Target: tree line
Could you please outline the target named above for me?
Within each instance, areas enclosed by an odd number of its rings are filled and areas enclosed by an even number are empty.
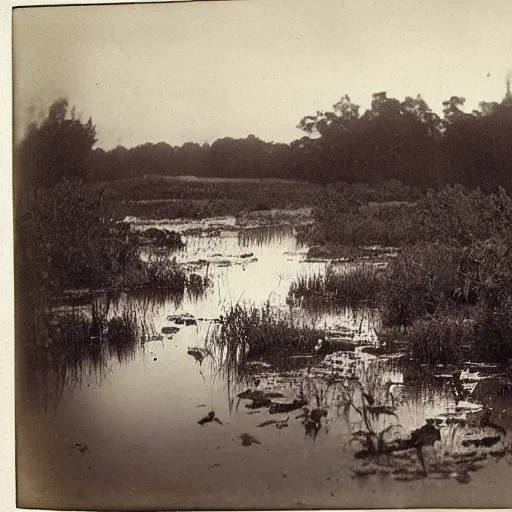
[[[437,115],[420,95],[399,101],[383,92],[373,93],[370,108],[364,112],[346,96],[332,106],[332,110],[305,116],[297,125],[304,133],[303,137],[288,144],[263,141],[252,134],[243,139],[221,138],[210,144],[185,143],[181,146],[173,146],[164,142],[143,144],[132,148],[120,146],[108,151],[95,147],[96,129],[91,120],[82,122],[64,99],[54,102],[42,123],[30,125],[24,140],[15,149],[15,161],[24,185],[52,186],[63,178],[90,181],[108,181],[149,175],[215,177],[287,178],[323,183],[377,183],[394,180],[419,188],[438,187],[450,182],[490,191],[500,186],[512,191],[512,96],[507,83],[507,93],[502,102],[481,102],[478,109],[469,113],[463,112],[465,98],[454,96],[443,103],[443,116]]]

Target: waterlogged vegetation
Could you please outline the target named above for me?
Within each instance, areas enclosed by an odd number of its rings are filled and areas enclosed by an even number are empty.
[[[333,248],[346,247],[344,254],[351,254],[350,261],[360,262],[351,270],[347,268],[336,274],[331,267],[322,275],[301,277],[291,286],[290,295],[297,297],[331,297],[335,300],[347,300],[345,295],[334,292],[334,283],[349,292],[346,282],[353,282],[352,295],[354,300],[373,299],[380,309],[383,327],[394,330],[392,335],[404,342],[404,348],[418,361],[432,363],[441,363],[465,360],[468,356],[476,360],[503,361],[512,356],[512,348],[506,335],[510,316],[508,312],[510,271],[508,248],[511,240],[511,200],[502,189],[492,194],[468,190],[460,186],[449,186],[437,191],[431,191],[411,205],[397,207],[381,206],[379,210],[397,221],[375,225],[375,232],[380,232],[381,241],[395,246],[395,254],[388,252],[378,269],[365,263],[369,242],[382,246],[362,215],[362,225],[356,220],[349,224],[347,216],[357,219],[363,201],[337,191],[325,205],[314,212],[315,223],[306,229],[316,237],[313,241],[328,244],[322,257],[333,256]],[[316,247],[314,255],[322,255],[322,250]],[[345,231],[350,224],[352,236]]]
[[[289,292],[290,302],[299,301],[332,301],[336,303],[355,305],[362,301],[372,301],[377,297],[380,291],[382,279],[382,273],[375,265],[363,264],[338,270],[331,263],[323,273],[317,273],[297,277],[291,284]]]
[[[245,307],[238,304],[230,309],[226,315],[222,317],[219,329],[213,331],[210,342],[221,349],[221,357],[229,366],[236,367],[256,358],[270,357],[274,363],[286,364],[291,355],[311,353],[322,331],[306,325],[297,318],[274,308],[268,302],[260,308],[253,306]]]

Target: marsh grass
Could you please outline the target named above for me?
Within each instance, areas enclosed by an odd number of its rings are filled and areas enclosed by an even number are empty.
[[[155,254],[151,254],[147,260],[139,259],[126,266],[124,272],[120,275],[115,287],[123,289],[134,290],[140,290],[144,289],[148,295],[156,293],[160,290],[165,290],[167,295],[173,295],[177,297],[183,297],[187,290],[192,296],[199,297],[203,294],[209,284],[208,279],[198,274],[194,273],[187,274],[183,267],[176,263],[175,259],[171,260],[166,256],[160,256]]]
[[[404,340],[408,356],[421,363],[432,364],[443,364],[454,363],[466,360],[471,353],[472,346],[474,342],[474,331],[472,323],[451,317],[443,317],[441,318],[421,319],[414,322],[407,330]]]
[[[211,332],[208,342],[216,348],[222,361],[228,366],[234,368],[243,367],[247,361],[263,357],[268,357],[274,361],[285,360],[291,355],[311,353],[318,338],[323,335],[323,331],[299,323],[297,319],[291,316],[273,308],[268,303],[262,307],[235,305],[222,317],[220,326]]]
[[[421,239],[421,233],[418,229],[416,218],[417,207],[412,203],[382,203],[355,205],[348,208],[339,203],[340,199],[330,199],[328,194],[322,206],[313,209],[314,224],[302,227],[298,230],[298,241],[310,245],[326,245],[331,244],[349,247],[354,247],[371,245],[390,246],[401,246],[417,242]]]
[[[429,316],[435,316],[471,302],[476,279],[470,267],[466,272],[463,264],[465,256],[461,248],[445,245],[417,245],[404,250],[396,259],[391,262],[386,270],[382,285],[382,291],[380,303],[382,314],[383,324],[387,326],[399,326],[406,327],[412,324],[415,320]]]
[[[324,189],[318,185],[275,179],[196,179],[190,180],[169,178],[161,176],[152,176],[147,178],[137,178],[90,185],[93,190],[98,190],[106,186],[105,195],[108,200],[107,211],[116,218],[121,219],[127,216],[156,219],[161,218],[202,218],[229,215],[238,215],[258,211],[268,211],[274,209],[294,209],[313,206],[314,198]]]
[[[362,264],[339,271],[335,270],[332,265],[328,266],[325,273],[318,273],[297,277],[291,284],[289,292],[289,301],[313,301],[318,300],[323,301],[328,300],[340,304],[350,304],[362,301],[376,301],[381,288],[382,278],[381,272],[372,265]]]
[[[509,339],[512,326],[511,262],[507,251],[489,241],[482,245],[473,245],[469,248],[437,244],[420,245],[406,249],[388,266],[383,283],[380,304],[383,326],[393,329],[405,329],[407,333],[403,341],[411,356],[424,363],[441,363],[454,361],[460,357],[495,362],[504,361],[512,356],[512,344]]]
[[[165,288],[170,289],[178,294],[183,294],[187,283],[187,276],[185,271],[174,262],[163,256],[152,255],[145,261],[140,259],[132,262],[126,266],[117,283],[118,287],[131,289],[140,287],[155,288]]]

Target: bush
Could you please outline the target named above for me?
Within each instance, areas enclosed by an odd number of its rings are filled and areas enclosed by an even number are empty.
[[[185,273],[176,263],[170,262],[167,258],[152,256],[147,262],[140,259],[140,239],[138,235],[130,231],[129,225],[112,221],[102,209],[101,195],[86,189],[77,183],[63,181],[51,190],[36,190],[23,206],[16,224],[17,244],[17,275],[25,293],[40,294],[57,294],[67,288],[107,288],[167,287],[182,294],[188,280]],[[175,249],[183,247],[182,239],[177,233],[161,230],[161,242]]]
[[[460,185],[446,187],[437,192],[431,191],[417,203],[417,212],[416,217],[418,229],[422,232],[422,239],[426,241],[435,241],[457,245],[468,246],[478,241],[486,240],[496,236],[503,237],[507,231],[509,234],[512,223],[512,204],[510,198],[500,189],[497,194],[485,194],[479,190],[469,190]]]
[[[402,202],[380,203],[368,203],[353,187],[345,190],[335,189],[323,194],[313,210],[314,225],[310,228],[304,228],[299,234],[299,241],[311,244],[329,244],[351,246],[373,245],[392,246],[399,246],[417,242],[419,235],[416,221],[414,217],[415,207],[413,203]]]
[[[480,360],[494,362],[503,362],[512,357],[512,339],[510,335],[512,331],[512,297],[509,296],[499,305],[494,308],[484,307],[479,310],[475,319],[475,335],[473,345],[473,352]]]
[[[469,247],[476,242],[491,239],[512,242],[512,201],[501,188],[495,194],[486,194],[479,190],[472,191],[460,185],[446,187],[438,191],[431,190],[415,202],[403,202],[395,200],[386,202],[370,202],[368,193],[352,187],[341,189],[337,187],[317,200],[316,207],[313,211],[314,226],[299,233],[300,240],[312,244],[329,244],[353,246],[373,244],[399,246],[430,242]]]
[[[474,352],[480,359],[488,361],[504,361],[512,357],[512,339],[510,335],[512,331],[512,258],[509,250],[492,246],[484,250],[480,249],[475,256],[481,260],[480,268],[479,299],[478,307],[475,312],[475,329]]]
[[[63,181],[52,189],[46,190],[34,190],[17,212],[16,225],[16,246],[18,278],[31,289],[59,291],[65,288],[96,287],[104,287],[112,282],[125,265],[137,258],[138,249],[134,236],[130,234],[128,226],[115,223],[101,212],[101,195],[85,191],[79,184]]]

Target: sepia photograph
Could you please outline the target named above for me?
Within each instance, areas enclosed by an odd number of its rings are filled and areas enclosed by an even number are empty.
[[[18,6],[12,8],[12,205],[14,220],[14,338],[16,506],[22,509],[73,510],[270,510],[444,508],[512,508],[512,3],[508,0],[314,0],[202,0]]]

